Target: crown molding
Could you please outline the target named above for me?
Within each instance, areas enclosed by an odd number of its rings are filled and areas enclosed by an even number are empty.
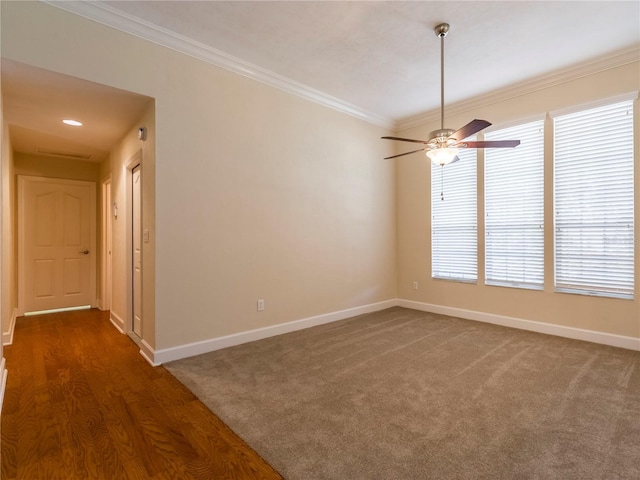
[[[483,95],[464,101],[455,103],[447,106],[447,115],[455,115],[501,102],[594,74],[636,62],[640,61],[640,46],[637,45],[605,56],[578,64],[544,75]],[[396,131],[402,130],[440,120],[440,110],[436,109],[397,122],[395,126]]]
[[[190,56],[205,62],[279,89],[305,99],[333,109],[376,125],[392,130],[397,125],[393,120],[362,109],[296,81],[250,63],[192,39],[116,9],[105,3],[96,3],[85,0],[73,1],[40,0],[47,4],[156,44]]]
[[[437,121],[440,117],[440,109],[434,109],[419,115],[397,121],[362,109],[296,81],[250,63],[209,46],[116,9],[105,3],[98,3],[85,0],[74,1],[40,0],[45,3],[159,45],[179,52],[262,83],[379,126],[392,130],[398,131]],[[484,107],[607,70],[640,61],[640,46],[636,45],[627,49],[544,75],[464,101],[447,105],[447,115],[454,115]]]

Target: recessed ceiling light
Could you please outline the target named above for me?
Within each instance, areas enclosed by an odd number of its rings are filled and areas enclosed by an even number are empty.
[[[82,126],[83,124],[84,123],[71,119],[64,119],[63,122],[64,123],[71,126]]]

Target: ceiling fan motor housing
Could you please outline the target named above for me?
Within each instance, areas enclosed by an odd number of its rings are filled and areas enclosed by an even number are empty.
[[[457,140],[449,137],[455,133],[456,131],[452,129],[441,129],[430,132],[430,139],[427,143],[433,148],[444,148],[449,147],[457,143]]]

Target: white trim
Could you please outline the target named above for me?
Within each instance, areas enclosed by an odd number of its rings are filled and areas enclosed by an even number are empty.
[[[383,310],[397,305],[397,301],[394,299],[376,303],[315,316],[280,324],[239,333],[164,349],[152,351],[150,364],[156,365],[197,355],[266,338],[349,318],[358,315]]]
[[[487,106],[505,101],[591,75],[639,61],[640,53],[640,47],[634,46],[613,54],[609,54],[594,60],[590,60],[555,72],[551,74],[538,77],[504,88],[492,93],[475,97],[466,101],[455,103],[447,106],[447,116],[454,116],[472,110],[483,108]],[[396,127],[397,131],[437,121],[440,117],[440,110],[434,110],[397,122]]]
[[[101,310],[111,310],[112,296],[112,279],[113,219],[114,209],[112,201],[111,182],[111,174],[106,177],[100,183],[101,197],[100,219],[102,227],[101,250],[100,254],[101,270],[101,279],[100,298],[98,302],[98,308]]]
[[[13,308],[12,314],[8,330],[6,332],[2,332],[2,344],[5,346],[12,345],[15,328],[16,320],[18,315],[17,314],[18,311],[17,308]]]
[[[1,414],[6,388],[7,378],[8,374],[8,370],[6,368],[6,361],[4,357],[3,357],[0,363],[0,374],[1,378],[0,383],[0,414]]]
[[[124,164],[126,170],[125,193],[125,203],[124,207],[120,209],[120,214],[125,224],[124,228],[125,232],[125,265],[127,265],[125,278],[126,290],[126,309],[125,320],[123,323],[123,331],[128,334],[133,332],[133,320],[134,316],[133,307],[133,295],[134,291],[133,274],[133,226],[132,222],[133,196],[133,170],[139,166],[140,168],[141,181],[144,181],[143,151],[139,147]],[[144,323],[144,311],[142,314]],[[144,278],[144,269],[142,273]]]
[[[124,327],[125,321],[120,317],[112,310],[111,312],[110,310],[110,321],[114,326],[121,334],[125,333]]]
[[[140,353],[143,358],[152,366],[156,367],[161,365],[161,363],[157,363],[154,359],[155,359],[156,353],[154,349],[143,339],[141,339],[140,344]]]
[[[482,135],[495,131],[528,124],[539,121],[545,122],[547,115],[546,113],[538,113],[533,115],[523,117],[513,120],[508,121],[497,124],[493,124],[486,128],[482,130]]]
[[[631,337],[583,329],[505,316],[445,306],[430,304],[408,300],[398,299],[398,306],[434,313],[446,315],[519,329],[601,344],[633,350],[640,351],[640,338]]]
[[[557,117],[578,112],[585,110],[628,101],[635,101],[638,97],[638,91],[634,91],[627,93],[600,99],[595,101],[572,106],[552,111],[549,112],[549,117],[553,119]]]
[[[206,340],[159,350],[155,350],[143,339],[140,343],[140,353],[150,365],[157,366],[169,362],[251,342],[353,317],[357,315],[379,311],[396,306],[472,320],[551,335],[633,350],[640,351],[640,338],[631,337],[558,325],[487,313],[402,299],[393,299],[385,301],[307,318]]]
[[[391,129],[394,124],[393,120],[362,109],[303,84],[248,62],[190,38],[121,11],[104,3],[81,1],[76,2],[43,0],[48,4],[159,45],[233,72],[284,91],[385,128]]]

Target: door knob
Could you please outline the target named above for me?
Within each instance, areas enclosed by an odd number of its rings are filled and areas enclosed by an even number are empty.
[[[82,251],[78,252],[85,255],[89,254],[89,250],[84,250]]]

